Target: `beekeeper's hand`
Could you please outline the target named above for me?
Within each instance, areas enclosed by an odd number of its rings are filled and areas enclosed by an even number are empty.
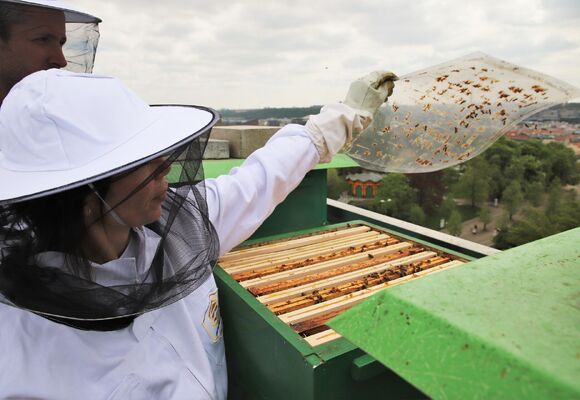
[[[344,145],[348,141],[367,127],[372,121],[373,115],[392,93],[394,86],[394,82],[397,78],[393,72],[376,71],[353,82],[343,103],[324,106],[318,115],[311,116],[306,124],[306,128],[311,136],[320,156],[320,162],[329,162],[332,158]]]

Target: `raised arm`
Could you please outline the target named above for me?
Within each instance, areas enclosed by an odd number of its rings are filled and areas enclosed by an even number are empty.
[[[376,110],[385,101],[392,90],[395,77],[392,73],[376,72],[354,82],[351,86],[344,103],[325,106],[318,115],[311,116],[306,126],[296,125],[287,125],[279,131],[260,149],[251,154],[240,167],[234,168],[228,175],[206,180],[207,199],[210,218],[218,233],[220,240],[220,253],[224,254],[250,236],[301,181],[307,173],[319,162],[327,162],[341,149],[345,142],[369,125]]]

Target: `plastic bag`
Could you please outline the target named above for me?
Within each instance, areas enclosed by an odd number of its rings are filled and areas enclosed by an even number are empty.
[[[580,90],[566,83],[538,72],[523,68],[481,53],[475,53],[445,63],[403,76],[396,82],[394,93],[376,114],[373,123],[355,139],[347,149],[346,153],[364,168],[382,172],[420,173],[434,171],[460,164],[480,154],[520,121],[542,110],[580,96]]]

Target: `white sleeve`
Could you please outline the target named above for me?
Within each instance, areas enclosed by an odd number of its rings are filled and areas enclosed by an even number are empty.
[[[229,174],[205,180],[210,220],[216,229],[220,242],[220,255],[224,254],[253,234],[279,203],[283,201],[290,192],[295,189],[304,177],[319,161],[319,154],[304,126],[298,125],[287,125],[270,138],[266,145],[252,153],[240,167],[233,168]]]

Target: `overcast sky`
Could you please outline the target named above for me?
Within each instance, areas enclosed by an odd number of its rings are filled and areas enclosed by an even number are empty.
[[[401,75],[476,51],[480,51],[516,64],[543,72],[580,87],[580,0],[348,0],[236,1],[214,0],[67,0],[72,4],[103,19],[100,42],[94,72],[118,76],[150,103],[182,103],[206,105],[215,108],[243,108],[305,106],[341,101],[351,80],[377,69],[387,69]]]

